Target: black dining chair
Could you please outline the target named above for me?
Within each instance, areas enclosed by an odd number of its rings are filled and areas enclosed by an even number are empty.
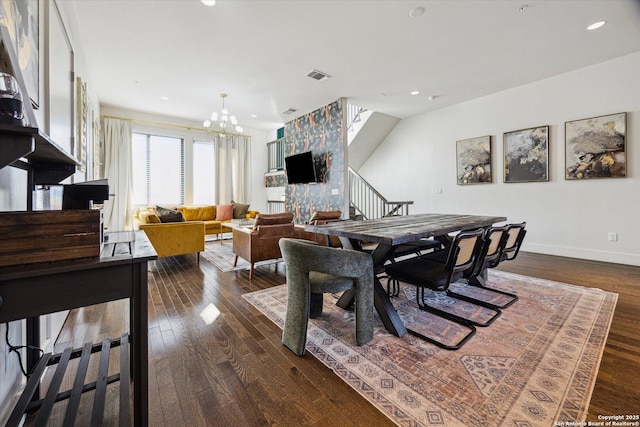
[[[493,288],[488,287],[486,283],[486,270],[497,266],[502,256],[510,235],[509,232],[511,226],[506,226],[490,227],[485,230],[482,238],[483,242],[479,255],[476,259],[475,265],[464,273],[463,277],[469,286],[463,285],[457,290],[449,290],[449,293],[457,298],[465,300],[474,303],[484,303],[495,309],[503,309],[508,307],[518,300],[518,296],[508,292]],[[482,288],[482,290],[477,290],[477,288]]]
[[[517,257],[522,243],[527,232],[526,228],[526,222],[507,225],[504,231],[500,242],[498,246],[498,253],[493,252],[495,249],[489,248],[487,254],[483,263],[478,265],[473,274],[468,278],[470,284],[493,290],[515,298],[513,302],[518,299],[516,295],[494,289],[487,286],[485,269],[497,267],[501,262],[513,260]]]
[[[527,232],[526,228],[526,222],[507,225],[509,226],[507,231],[508,237],[499,259],[500,260],[490,267],[495,267],[499,262],[514,260],[517,256],[521,247],[521,245]]]
[[[398,245],[392,249],[387,257],[386,262],[394,263],[401,259],[405,259],[411,256],[416,256],[420,257],[427,254],[432,255],[437,253],[444,256],[445,261],[448,251],[444,249],[442,243],[436,239],[425,238],[405,243]],[[400,290],[398,281],[388,280],[387,285],[386,292],[389,297],[398,297]]]
[[[433,338],[428,337],[414,330],[407,328],[410,333],[446,349],[454,350],[459,348],[471,338],[476,332],[475,326],[487,326],[500,316],[501,311],[481,302],[475,304],[486,308],[493,313],[488,320],[482,321],[466,318],[437,306],[429,303],[425,297],[425,289],[442,293],[450,297],[449,289],[450,285],[464,276],[465,272],[473,268],[482,248],[483,229],[464,231],[455,236],[449,250],[446,263],[431,261],[426,257],[416,257],[390,264],[384,268],[389,280],[408,283],[416,286],[416,303],[420,309],[432,313],[463,326],[468,329],[467,334],[455,344],[448,344]]]

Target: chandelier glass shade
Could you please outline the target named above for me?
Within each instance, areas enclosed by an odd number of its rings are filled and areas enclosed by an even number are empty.
[[[219,114],[218,112],[212,112],[210,119],[203,122],[203,126],[210,132],[225,133],[234,131],[238,133],[242,133],[243,129],[238,123],[237,119],[234,115],[230,115],[229,112],[225,107],[225,99],[228,95],[224,93],[220,94],[222,100],[222,109]]]

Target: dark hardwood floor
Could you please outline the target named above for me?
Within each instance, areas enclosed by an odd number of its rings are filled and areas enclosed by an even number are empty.
[[[248,271],[222,272],[203,258],[198,265],[192,256],[164,258],[154,263],[149,278],[149,389],[151,426],[266,426],[343,426],[350,425],[377,426],[394,425],[389,420],[312,356],[296,357],[281,344],[281,330],[240,298],[241,294],[285,283],[283,264],[257,267],[253,281],[248,279]],[[527,253],[521,253],[515,261],[503,263],[500,269],[517,273],[608,290],[619,294],[618,303],[589,409],[589,420],[598,421],[598,415],[640,414],[640,333],[640,267],[619,265]],[[124,301],[73,310],[58,340],[57,347],[80,346],[86,341],[119,334],[127,325],[128,307]]]

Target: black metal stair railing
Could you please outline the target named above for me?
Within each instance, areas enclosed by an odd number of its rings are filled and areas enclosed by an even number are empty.
[[[383,196],[370,184],[359,175],[356,171],[349,167],[349,203],[356,215],[361,215],[365,219],[381,218],[386,216],[395,215],[409,215],[409,207],[414,201],[389,201]]]

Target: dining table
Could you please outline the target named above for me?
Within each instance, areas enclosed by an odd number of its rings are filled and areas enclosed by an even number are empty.
[[[450,239],[450,234],[466,230],[489,227],[497,223],[506,221],[507,217],[459,214],[422,213],[410,215],[394,216],[357,221],[353,220],[336,221],[320,225],[305,225],[305,230],[310,232],[339,237],[344,248],[363,251],[368,244],[376,244],[371,254],[373,259],[374,277],[374,302],[375,308],[386,329],[391,333],[400,337],[406,334],[407,330],[391,302],[376,273],[388,259],[398,245],[414,242],[421,239],[434,238],[439,240],[446,246]],[[352,305],[354,298],[354,290],[348,290],[343,293],[336,304],[345,310]]]

